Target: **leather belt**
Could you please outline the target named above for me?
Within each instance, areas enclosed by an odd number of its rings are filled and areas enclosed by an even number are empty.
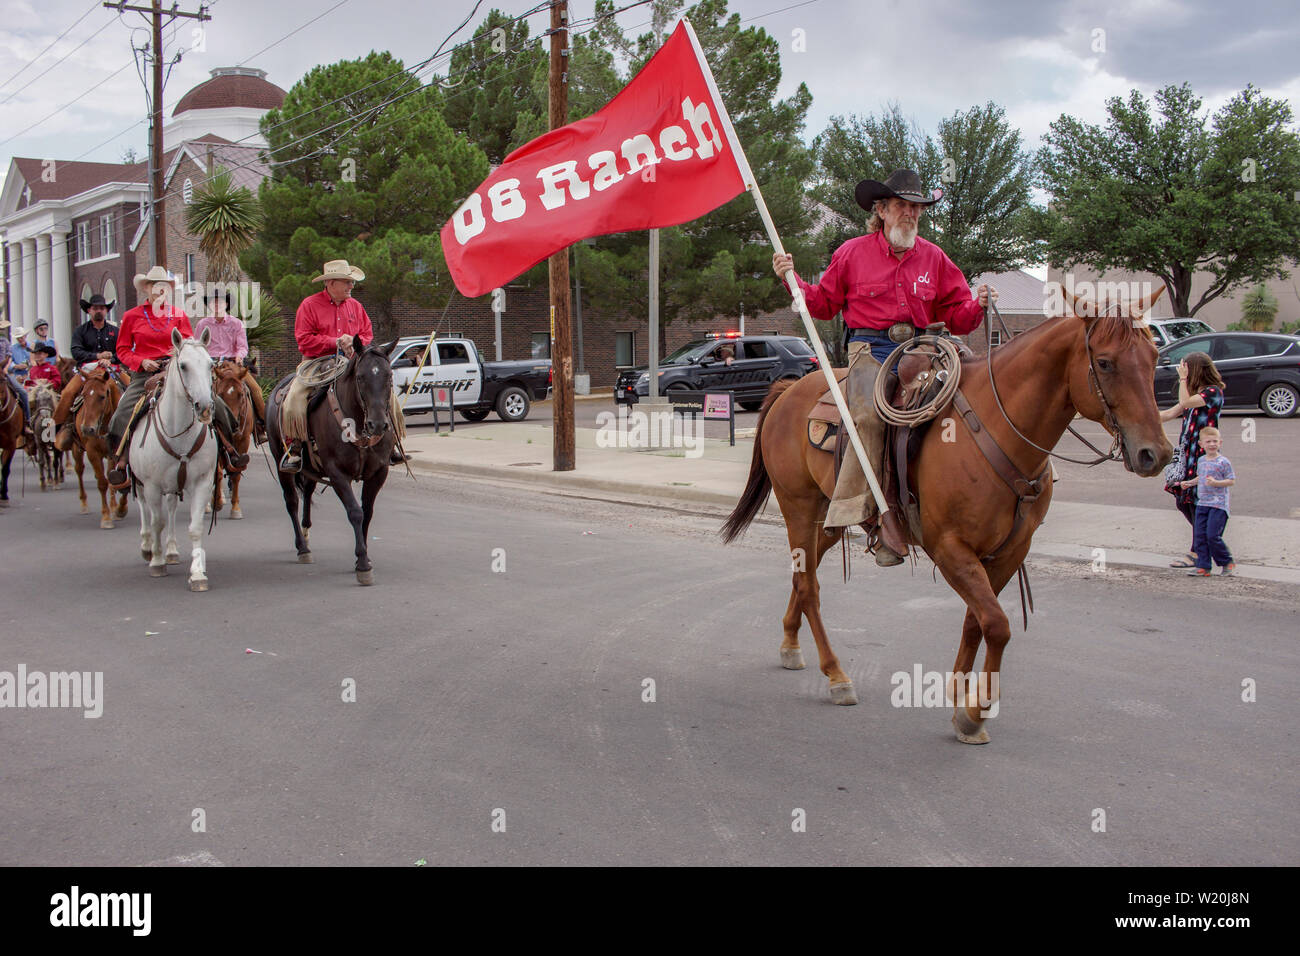
[[[911,340],[918,332],[917,328],[909,321],[899,321],[885,328],[851,328],[850,333],[850,341],[860,336],[872,338],[886,338],[898,345]]]

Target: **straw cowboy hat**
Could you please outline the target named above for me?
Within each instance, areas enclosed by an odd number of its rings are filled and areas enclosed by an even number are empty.
[[[872,212],[874,202],[882,199],[897,198],[926,206],[934,204],[943,197],[943,189],[934,189],[928,192],[924,191],[919,175],[914,170],[900,169],[895,171],[883,182],[868,179],[860,182],[855,189],[855,199],[862,208]]]
[[[136,274],[133,280],[133,284],[139,296],[149,300],[152,287],[155,283],[162,282],[174,285],[176,280],[164,267],[156,265],[150,269],[148,273],[142,274]]]
[[[335,260],[324,263],[322,274],[314,278],[311,282],[322,282],[327,280],[336,279],[360,281],[364,280],[365,276],[364,272],[358,268],[350,265],[346,260]]]
[[[10,327],[11,323],[7,320],[0,316],[0,330],[2,330]],[[15,332],[15,339],[21,333]]]

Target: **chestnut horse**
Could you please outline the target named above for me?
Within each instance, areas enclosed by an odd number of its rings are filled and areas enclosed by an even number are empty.
[[[233,445],[240,454],[247,454],[251,441],[254,419],[252,403],[243,376],[244,368],[236,363],[227,361],[222,363],[215,369],[214,393],[224,401],[235,417],[235,429],[233,435]],[[221,488],[222,475],[225,471],[230,494],[231,511],[230,519],[239,519],[243,517],[239,497],[239,486],[242,471],[226,471],[223,459],[219,455],[217,470],[214,508],[219,512],[224,504]]]
[[[23,436],[24,418],[21,402],[11,390],[7,381],[0,381],[0,506],[8,506],[8,482],[13,458]]]
[[[966,743],[987,743],[986,717],[993,716],[1002,656],[1012,631],[997,596],[1021,566],[1050,503],[1052,479],[1045,450],[1054,447],[1076,414],[1103,423],[1119,443],[1126,468],[1144,477],[1159,474],[1172,455],[1154,399],[1153,376],[1157,353],[1148,329],[1135,325],[1159,293],[1102,318],[1086,303],[1070,300],[1071,312],[1013,338],[986,357],[963,361],[959,390],[975,414],[967,418],[948,405],[924,435],[909,472],[909,485],[919,502],[922,541],[916,541],[967,606],[961,637],[949,689],[958,739]],[[798,636],[802,616],[808,619],[835,704],[856,704],[853,687],[831,648],[822,620],[816,569],[824,554],[841,538],[843,529],[822,529],[835,481],[833,456],[812,446],[806,435],[806,417],[827,386],[821,373],[793,382],[776,382],[761,407],[748,486],[721,532],[728,543],[744,531],[774,491],[784,518],[795,568],[780,650],[782,665],[790,670],[804,667]],[[984,456],[971,431],[982,426],[1024,477],[1041,477],[1039,493],[1020,499]],[[986,646],[983,673],[972,673],[981,638]]]
[[[84,458],[89,457],[101,498],[101,529],[113,529],[115,519],[126,518],[128,501],[126,491],[112,492],[109,488],[105,462],[113,459],[113,450],[107,446],[107,429],[123,391],[111,370],[102,366],[97,366],[87,372],[79,372],[83,381],[80,391],[82,403],[74,418],[74,440],[71,450],[78,482],[81,513],[88,514],[87,494],[84,485]],[[57,420],[65,422],[75,395],[65,386],[56,415]]]

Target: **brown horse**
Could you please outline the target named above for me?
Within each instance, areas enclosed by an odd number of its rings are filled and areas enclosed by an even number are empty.
[[[11,390],[7,381],[0,381],[0,507],[8,506],[8,482],[13,458],[23,438],[24,418],[21,402]]]
[[[921,547],[968,606],[949,690],[958,739],[966,743],[987,743],[986,717],[993,716],[1002,656],[1012,631],[997,596],[1022,564],[1050,503],[1052,478],[1044,449],[1053,448],[1077,413],[1104,424],[1118,438],[1126,468],[1143,476],[1157,475],[1172,456],[1154,401],[1153,376],[1157,353],[1148,330],[1135,324],[1159,293],[1133,305],[1128,316],[1100,316],[1083,302],[1071,301],[1073,313],[1049,321],[997,348],[988,359],[965,360],[959,386],[975,415],[964,417],[948,405],[924,435],[909,473],[909,487],[920,503]],[[827,385],[819,373],[793,383],[777,382],[761,407],[748,486],[722,530],[725,541],[734,540],[750,523],[774,491],[784,517],[795,570],[780,649],[782,665],[795,670],[804,666],[797,636],[802,616],[808,619],[835,704],[856,704],[853,686],[831,649],[821,617],[817,568],[824,554],[841,538],[842,530],[822,527],[835,482],[832,455],[813,447],[806,436],[806,418]],[[992,466],[973,436],[980,423],[1023,476],[1041,477],[1039,494],[1020,498]],[[983,673],[972,673],[981,638],[986,646]],[[1106,404],[1113,415],[1114,428],[1107,421]]]
[[[74,419],[74,440],[71,451],[78,482],[81,513],[88,514],[88,503],[84,483],[84,459],[89,456],[101,498],[101,529],[113,529],[113,518],[124,519],[127,513],[127,492],[110,492],[105,462],[113,457],[107,442],[107,428],[123,392],[116,377],[109,368],[98,366],[88,372],[80,373],[83,382],[80,391],[82,403]],[[70,387],[65,386],[56,415],[57,420],[65,422],[75,395]]]
[[[228,361],[221,363],[214,371],[214,391],[228,406],[235,418],[233,443],[239,454],[246,454],[250,446],[254,420],[252,403],[243,377],[244,369],[236,363]],[[242,471],[227,471],[223,456],[218,456],[217,476],[215,486],[215,510],[220,511],[224,504],[221,488],[222,473],[225,473],[229,487],[232,519],[243,518],[239,497],[239,487]]]
[[[34,442],[28,450],[31,457],[38,463],[41,491],[54,490],[64,481],[63,452],[57,449],[54,442],[55,434],[54,415],[58,397],[49,382],[40,382],[28,391]]]

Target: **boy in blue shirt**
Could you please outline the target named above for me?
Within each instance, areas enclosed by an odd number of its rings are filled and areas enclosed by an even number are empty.
[[[1230,461],[1220,454],[1221,436],[1218,428],[1206,427],[1201,430],[1198,440],[1205,454],[1197,461],[1197,479],[1181,482],[1182,487],[1197,486],[1197,504],[1195,516],[1194,533],[1197,566],[1186,573],[1192,576],[1209,576],[1211,572],[1211,559],[1221,567],[1221,575],[1232,575],[1236,566],[1222,536],[1229,516],[1230,487],[1235,483],[1235,475]]]

